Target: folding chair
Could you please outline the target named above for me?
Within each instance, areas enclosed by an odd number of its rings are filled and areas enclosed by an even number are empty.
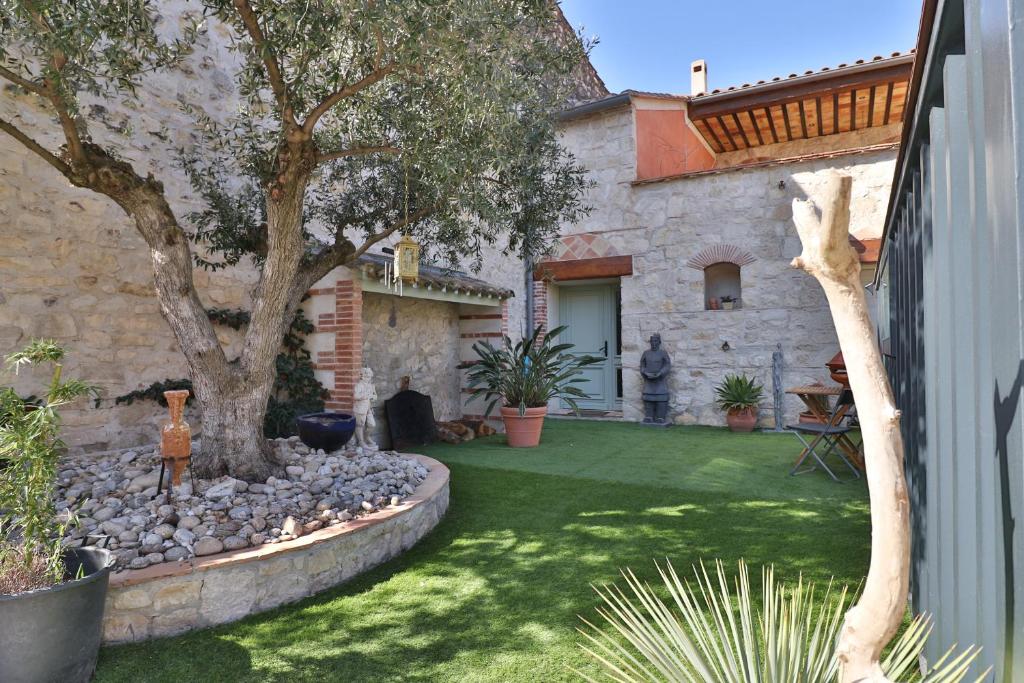
[[[820,467],[835,481],[842,482],[825,462],[825,458],[834,453],[853,473],[856,479],[861,477],[856,467],[846,458],[841,449],[836,449],[844,440],[848,441],[847,435],[852,429],[848,421],[853,417],[850,411],[854,406],[852,390],[846,388],[840,394],[826,423],[799,423],[795,425],[790,425],[786,428],[797,436],[804,448],[790,473],[793,476],[813,471]],[[816,464],[800,469],[808,457],[812,457]],[[804,435],[813,436],[809,443]],[[823,448],[823,452],[818,451]]]

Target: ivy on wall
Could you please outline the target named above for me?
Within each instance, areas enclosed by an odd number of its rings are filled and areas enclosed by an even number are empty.
[[[313,325],[300,308],[284,337],[281,351],[276,358],[276,377],[264,420],[264,435],[268,438],[286,437],[297,433],[296,417],[303,414],[323,411],[325,401],[330,395],[315,377],[310,352],[303,347],[303,337],[315,330]],[[166,379],[115,398],[115,405],[125,404],[129,405],[138,400],[150,400],[166,407],[163,391],[182,389],[192,390],[192,380],[184,379]],[[248,311],[236,309],[211,308],[206,312],[212,322],[238,330],[249,322],[250,316]],[[191,392],[187,403],[194,401]]]

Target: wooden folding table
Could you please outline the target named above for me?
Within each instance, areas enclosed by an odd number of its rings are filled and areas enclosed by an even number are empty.
[[[785,393],[797,395],[802,401],[812,415],[825,425],[831,420],[838,424],[845,416],[851,405],[837,407],[838,416],[832,413],[830,402],[830,397],[837,397],[843,392],[843,387],[838,385],[828,386],[820,384],[812,384],[788,388]],[[851,462],[860,470],[864,472],[864,461],[859,447],[846,434],[836,436],[837,445]],[[803,457],[807,449],[805,448],[796,459],[796,463]]]

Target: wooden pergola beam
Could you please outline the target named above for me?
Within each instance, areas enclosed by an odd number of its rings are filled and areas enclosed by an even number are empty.
[[[913,55],[890,60],[874,68],[856,69],[852,68],[818,73],[800,78],[769,83],[753,87],[695,98],[689,102],[689,115],[691,120],[730,115],[751,109],[775,105],[785,105],[814,97],[826,92],[836,92],[867,88],[911,79]]]

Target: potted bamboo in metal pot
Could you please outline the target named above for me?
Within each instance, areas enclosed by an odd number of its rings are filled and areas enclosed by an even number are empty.
[[[758,405],[763,396],[763,386],[751,378],[745,375],[728,375],[716,389],[716,402],[722,410],[726,411],[726,420],[731,432],[749,432],[753,430],[758,418]]]
[[[70,683],[89,681],[95,668],[101,636],[102,619],[112,559],[108,551],[97,548],[64,549],[62,537],[74,518],[66,514],[58,517],[54,501],[58,460],[65,447],[59,437],[59,408],[96,390],[80,380],[62,378],[63,349],[52,341],[36,340],[20,352],[7,356],[8,368],[52,366],[53,370],[45,395],[37,401],[25,400],[9,387],[0,389],[0,681],[7,683],[58,681]]]
[[[515,343],[507,336],[503,337],[503,346],[497,349],[488,342],[476,343],[473,348],[479,358],[460,367],[468,370],[467,376],[470,393],[467,403],[481,396],[488,404],[484,414],[488,416],[499,403],[509,445],[515,447],[533,447],[538,445],[549,400],[557,398],[564,400],[574,411],[579,412],[575,399],[588,397],[578,385],[589,380],[580,376],[585,366],[604,361],[599,357],[571,354],[572,344],[552,344],[554,340],[567,326],[559,326],[544,334],[538,326],[531,336]]]

